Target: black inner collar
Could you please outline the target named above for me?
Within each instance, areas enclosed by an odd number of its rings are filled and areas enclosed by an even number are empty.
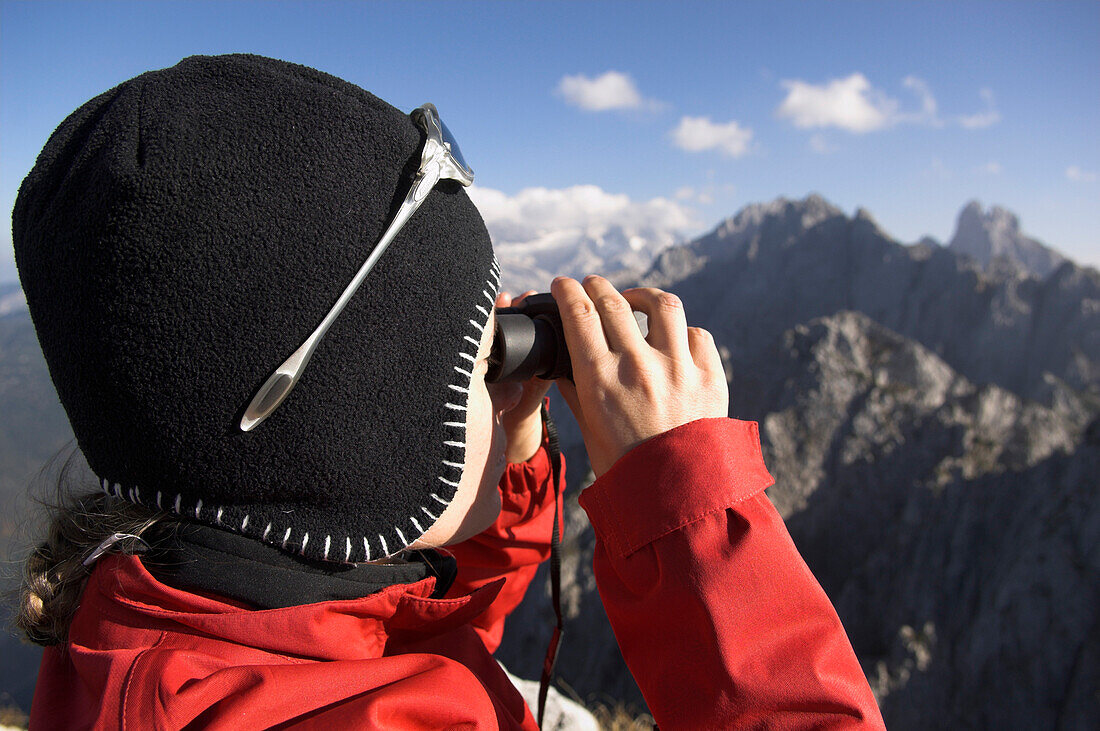
[[[414,583],[430,576],[438,577],[432,598],[441,598],[453,583],[457,570],[455,559],[433,550],[409,551],[407,562],[391,564],[346,564],[318,561],[290,554],[250,538],[205,525],[188,523],[141,556],[142,562],[154,577],[163,583],[181,590],[195,590],[246,603],[258,609],[273,609],[325,601],[361,598],[396,584]]]

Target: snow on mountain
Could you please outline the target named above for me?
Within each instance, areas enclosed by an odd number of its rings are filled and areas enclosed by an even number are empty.
[[[637,202],[626,195],[609,193],[594,185],[578,185],[563,189],[528,188],[510,196],[498,190],[473,186],[468,191],[484,218],[503,270],[505,288],[515,293],[533,289],[547,291],[553,276],[564,275],[577,277],[590,273],[610,275],[623,270],[645,270],[661,251],[685,240],[685,234],[700,229],[693,210],[673,200],[660,197]]]

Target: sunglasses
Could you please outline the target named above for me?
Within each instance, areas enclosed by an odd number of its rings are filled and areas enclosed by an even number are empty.
[[[466,163],[451,133],[441,120],[435,106],[428,103],[411,112],[412,119],[425,134],[425,139],[419,167],[406,197],[369,256],[319,325],[294,353],[289,356],[264,382],[245,409],[240,425],[242,431],[250,431],[267,418],[285,399],[300,379],[319,343],[392,241],[440,180],[454,180],[465,186],[471,185],[474,178],[473,172]]]

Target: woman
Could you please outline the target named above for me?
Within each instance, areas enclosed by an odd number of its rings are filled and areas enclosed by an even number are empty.
[[[534,717],[492,657],[504,624],[548,551],[557,494],[539,410],[546,384],[485,384],[495,305],[509,304],[483,223],[462,189],[473,175],[430,104],[407,116],[355,86],[308,68],[252,56],[196,57],[131,80],[81,106],[52,136],[20,191],[12,221],[17,265],[52,378],[102,493],[62,509],[47,540],[28,563],[22,626],[45,651],[31,721],[40,727],[235,728],[248,727],[531,728]],[[597,533],[596,572],[600,593],[628,664],[661,727],[882,725],[874,701],[833,609],[802,562],[763,491],[770,484],[754,424],[727,419],[728,392],[715,346],[705,331],[688,327],[677,298],[650,288],[619,293],[601,277],[553,282],[577,384],[558,382],[581,428],[597,481],[580,497]],[[649,314],[649,335],[638,333],[631,309]]]

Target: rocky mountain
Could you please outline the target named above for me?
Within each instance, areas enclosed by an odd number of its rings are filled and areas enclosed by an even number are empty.
[[[966,377],[977,383],[991,382],[1026,397],[1049,402],[1052,376],[1072,388],[1100,396],[1100,271],[1066,262],[1044,279],[1014,269],[986,272],[972,259],[927,242],[912,246],[901,245],[882,231],[869,213],[861,209],[851,218],[815,195],[801,201],[779,200],[763,206],[751,206],[694,242],[662,252],[651,269],[636,279],[644,284],[677,290],[695,321],[716,324],[715,338],[729,348],[735,361],[747,356],[785,330],[812,319],[845,310],[859,311],[898,333],[922,343]],[[619,276],[618,283],[629,284],[630,276]]]
[[[1100,719],[1100,580],[1100,503],[1094,474],[1100,454],[1100,401],[1097,397],[1097,273],[1065,262],[1046,280],[1017,270],[986,272],[974,261],[928,241],[907,248],[888,238],[864,210],[849,218],[820,197],[750,206],[699,240],[663,252],[649,272],[618,280],[666,287],[682,296],[691,320],[713,332],[726,361],[734,416],[760,421],[767,460],[778,483],[769,490],[801,552],[837,607],[891,728],[986,727],[1093,728]],[[593,534],[573,494],[567,506],[563,601],[569,619],[557,673],[581,697],[608,695],[644,703],[619,656],[594,588],[591,566]],[[499,655],[520,673],[538,668],[552,618],[545,592],[532,592],[509,625]],[[559,416],[574,492],[586,479],[583,451],[567,417]]]
[[[961,211],[957,220],[955,233],[949,245],[951,250],[971,257],[987,270],[997,267],[1013,267],[1042,278],[1047,277],[1066,261],[1065,257],[1037,240],[1022,233],[1016,215],[996,205],[985,212],[978,201],[971,201]]]

